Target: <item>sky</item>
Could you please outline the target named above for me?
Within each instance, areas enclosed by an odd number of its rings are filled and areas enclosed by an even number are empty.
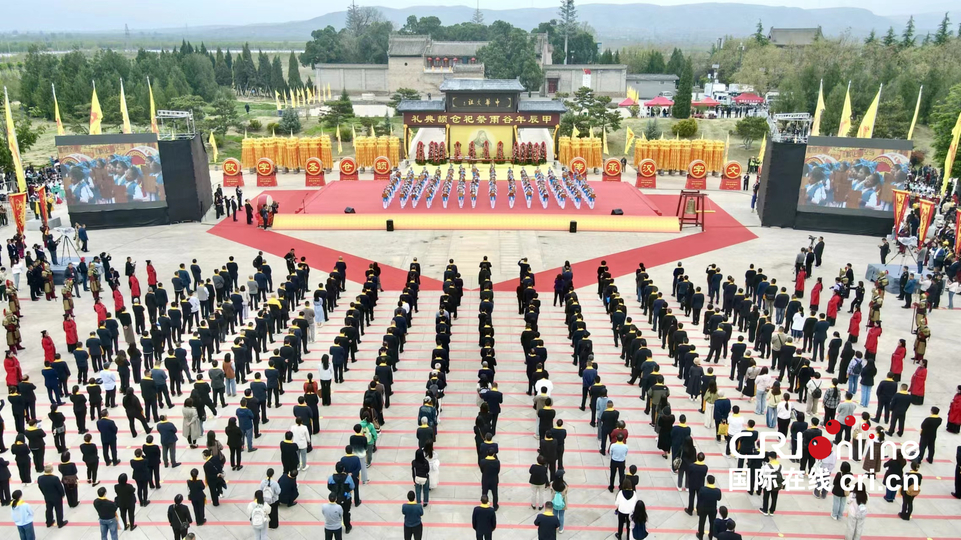
[[[344,10],[351,0],[285,0],[281,2],[265,2],[261,0],[164,0],[160,2],[137,0],[35,0],[8,2],[0,22],[0,32],[23,31],[122,31],[124,24],[130,25],[131,31],[171,27],[215,25],[221,26],[306,20],[326,13]],[[911,2],[900,0],[872,0],[869,9],[880,16],[949,11],[952,6],[957,14],[953,19],[961,19],[961,9],[957,0],[915,0]],[[812,8],[843,7],[868,7],[863,0],[741,0],[737,2],[713,0],[717,3],[741,3]],[[392,7],[469,5],[473,8],[475,0],[359,0],[358,5],[388,6]],[[555,8],[560,0],[480,0],[481,9],[512,9],[522,7]],[[615,4],[651,3],[661,5],[697,4],[696,0],[650,0],[643,2],[632,0],[605,0],[591,1],[577,0],[578,4],[596,3]]]

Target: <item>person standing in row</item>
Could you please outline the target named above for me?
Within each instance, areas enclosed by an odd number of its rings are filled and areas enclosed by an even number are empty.
[[[407,495],[407,502],[402,505],[402,513],[404,517],[404,540],[422,540],[423,528],[422,518],[424,514],[424,509],[416,500],[416,495],[414,491],[409,491]]]

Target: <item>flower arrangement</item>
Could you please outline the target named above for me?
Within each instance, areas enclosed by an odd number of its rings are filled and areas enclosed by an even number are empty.
[[[504,146],[502,141],[497,142],[496,151],[494,162],[498,164],[502,164],[506,161],[504,153]]]
[[[482,147],[482,159],[486,161],[490,161],[490,144],[488,140],[484,140]]]
[[[425,146],[423,141],[419,141],[416,148],[415,155],[415,163],[422,166],[426,164],[425,150]]]
[[[460,163],[463,159],[461,151],[462,146],[459,141],[455,143],[454,148],[453,161],[456,163]]]
[[[468,160],[473,163],[476,159],[476,149],[474,141],[470,141],[468,147]]]

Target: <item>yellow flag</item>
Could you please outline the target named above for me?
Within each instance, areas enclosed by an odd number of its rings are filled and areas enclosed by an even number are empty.
[[[124,88],[123,84],[123,80],[121,78],[120,83],[120,107],[122,118],[122,132],[127,134],[132,133],[128,112],[126,104]]]
[[[53,84],[51,84],[52,88],[55,110],[55,120],[57,127],[57,135],[65,135],[65,130],[62,123],[59,108],[58,101],[56,95],[55,88]]]
[[[912,140],[913,136],[913,132],[915,128],[919,113],[921,103],[921,99],[923,90],[923,84],[919,89],[918,100],[917,98],[916,106],[911,124],[910,125],[909,132],[907,138],[908,140]]]
[[[857,134],[857,138],[872,138],[874,126],[877,116],[881,92],[883,88],[883,83],[879,88],[879,90],[864,116],[858,129]]]
[[[627,126],[626,131],[626,139],[624,152],[626,155],[629,151],[635,139],[635,135],[631,128]]]
[[[728,161],[729,156],[730,138],[730,132],[728,132],[726,139],[724,150],[724,155],[722,163],[722,165],[726,165]]]
[[[6,87],[4,87],[4,105],[7,141],[14,167],[17,181],[20,192],[26,192],[27,188],[24,171],[20,155],[16,132]]]
[[[642,141],[646,141],[648,140],[646,136],[646,132],[642,132],[641,139]]]
[[[369,131],[371,137],[376,137],[375,131],[373,125],[371,125]]]
[[[156,134],[159,134],[159,129],[157,121],[156,110],[154,98],[152,91],[152,87],[148,77],[148,87],[150,106],[150,111],[151,131]]]
[[[758,161],[763,163],[764,153],[766,149],[766,132],[762,138],[762,142],[759,150],[758,157]]]
[[[280,102],[279,94],[275,89],[275,104],[278,111],[282,110],[282,108]]]
[[[822,115],[826,107],[825,106],[823,92],[823,79],[819,86],[819,91],[811,131],[811,136],[820,136],[820,126]]]
[[[960,113],[958,119],[952,131],[952,140],[947,152],[944,169],[942,193],[947,189],[948,183],[951,177],[952,173],[953,164],[955,160],[959,143],[959,139],[961,139],[961,115]],[[8,111],[8,122],[10,121]]]
[[[341,135],[340,126],[338,123],[337,127],[337,131],[336,135],[338,144],[337,146],[337,150],[338,154],[342,154],[343,152]]]
[[[559,128],[559,124],[557,125],[556,125],[553,131],[553,135],[552,135],[554,146],[556,147]]]
[[[213,163],[216,163],[218,160],[218,149],[214,133],[215,132],[211,131],[209,137],[208,141],[211,147],[213,158]]]
[[[850,95],[850,82],[849,82],[842,110],[838,133],[837,137],[847,137],[851,127],[852,119],[852,111]]]
[[[590,126],[589,129],[589,139],[592,140],[594,139],[593,126]]]
[[[313,100],[313,95],[310,88],[308,86],[306,89],[307,100],[308,104],[313,103],[314,99]]]
[[[331,100],[332,98],[332,96],[330,84],[328,81],[327,86],[327,100]]]
[[[95,85],[94,84],[89,122],[89,134],[93,135],[102,133],[101,125],[103,118],[103,114],[96,91]]]
[[[355,126],[354,124],[351,124],[352,136],[351,142],[355,147],[355,154],[356,152],[357,136]]]
[[[602,150],[603,154],[609,155],[610,153],[608,147],[607,140],[606,129],[602,128]]]
[[[580,133],[578,129],[575,123],[573,126],[571,138],[579,138],[580,134]]]

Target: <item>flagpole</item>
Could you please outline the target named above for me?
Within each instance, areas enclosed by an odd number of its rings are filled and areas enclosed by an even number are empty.
[[[913,132],[915,128],[918,117],[921,101],[923,90],[923,84],[919,88],[919,92],[915,110],[914,114],[909,130],[908,136],[908,140],[912,140],[913,136]]]

